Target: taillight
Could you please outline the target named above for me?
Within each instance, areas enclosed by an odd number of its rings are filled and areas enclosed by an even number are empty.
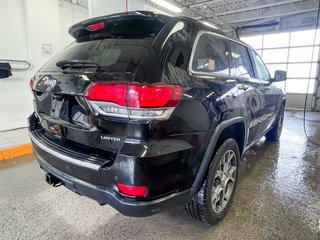
[[[89,87],[86,93],[86,98],[89,100],[97,101],[112,102],[118,104],[122,106],[126,106],[126,101],[125,103],[127,87],[123,82],[123,84],[113,83],[94,83],[89,86]]]
[[[88,88],[85,94],[86,98],[94,109],[97,112],[104,115],[120,117],[128,117],[135,119],[158,119],[160,120],[167,119],[171,114],[181,98],[182,93],[182,89],[179,85],[159,84],[150,84],[122,82],[101,82],[97,83],[92,83]]]
[[[121,193],[132,197],[142,197],[146,196],[147,192],[147,187],[143,186],[134,186],[117,183],[116,185]]]
[[[29,86],[31,91],[34,91],[34,85],[35,77],[33,77],[30,79]]]
[[[87,26],[87,30],[92,31],[96,31],[104,28],[105,26],[104,22],[99,22],[101,23],[90,24],[92,25]]]
[[[181,86],[162,84],[156,84],[154,85],[129,85],[128,87],[127,102],[127,106],[132,107],[141,108],[145,108],[172,107],[176,106],[180,99],[182,92]]]

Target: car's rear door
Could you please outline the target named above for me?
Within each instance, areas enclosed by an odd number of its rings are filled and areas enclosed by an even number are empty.
[[[243,114],[247,122],[247,127],[248,131],[247,136],[247,143],[249,144],[253,142],[261,135],[262,131],[262,120],[263,114],[262,110],[264,105],[265,97],[264,99],[263,87],[261,84],[260,80],[255,79],[254,74],[254,70],[249,54],[247,47],[237,42],[231,41],[229,43],[230,47],[231,69],[231,76],[237,79],[238,85],[238,89],[239,93],[243,96],[240,103],[243,108]]]

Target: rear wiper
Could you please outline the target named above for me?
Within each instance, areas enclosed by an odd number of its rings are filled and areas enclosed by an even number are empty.
[[[70,67],[68,66],[79,67],[100,67],[100,65],[94,62],[87,60],[61,60],[57,62],[56,65],[57,66],[61,68]]]

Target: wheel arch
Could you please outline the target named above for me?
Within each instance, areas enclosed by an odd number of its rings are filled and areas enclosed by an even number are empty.
[[[195,194],[201,186],[206,176],[209,165],[214,154],[222,143],[228,138],[234,138],[237,142],[239,147],[240,155],[244,152],[247,136],[246,125],[245,121],[243,117],[236,117],[231,119],[224,121],[218,125],[212,135],[200,166],[192,187],[191,194]],[[239,134],[235,131],[240,127],[241,131],[241,134]]]
[[[284,96],[282,100],[282,104],[285,108],[286,102],[286,97]]]

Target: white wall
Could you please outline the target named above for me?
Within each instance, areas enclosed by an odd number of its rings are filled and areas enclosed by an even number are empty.
[[[28,71],[13,71],[13,76],[6,79],[0,79],[0,131],[23,127],[27,127],[27,117],[33,112],[32,97],[29,87],[29,81],[32,76],[41,66],[66,45],[72,41],[72,38],[68,36],[67,30],[69,26],[88,17],[88,10],[57,0],[0,0],[0,30],[1,34],[0,43],[0,59],[23,60],[29,61],[34,67]],[[42,45],[43,43],[52,45],[52,55],[44,55],[42,51]]]
[[[26,31],[24,19],[24,11],[22,3],[22,0],[13,0],[7,1],[1,0],[0,2],[2,6],[0,9],[0,27],[1,31],[0,52],[0,58],[16,58],[21,59],[28,58],[28,50],[26,42]]]
[[[31,61],[34,67],[33,66],[34,73],[47,61],[55,54],[61,49],[60,26],[59,12],[59,8],[57,0],[26,0],[26,19],[28,27],[27,28],[31,53]],[[51,44],[52,48],[52,55],[44,55],[42,50],[43,44]]]
[[[74,24],[89,18],[88,9],[81,6],[76,5],[72,4],[69,2],[59,0],[59,14],[60,22],[61,40],[62,48],[66,47],[68,45],[75,40],[68,34],[68,30],[70,26]]]
[[[27,71],[17,71],[13,72],[14,77],[6,79],[0,79],[0,130],[10,129],[19,127],[26,126],[26,118],[32,111],[32,100],[28,85],[31,73]],[[0,30],[1,34],[0,43],[0,59],[29,60],[29,53],[27,39],[27,34],[25,22],[23,0],[9,0],[11,1],[0,0],[0,5],[2,6],[0,9]]]

